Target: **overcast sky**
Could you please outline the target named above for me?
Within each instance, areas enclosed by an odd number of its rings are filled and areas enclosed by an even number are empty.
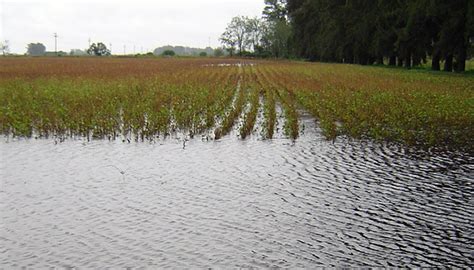
[[[11,53],[25,53],[27,44],[41,42],[46,46],[48,51],[54,51],[54,32],[58,34],[58,50],[69,51],[74,48],[83,49],[87,47],[89,38],[94,42],[104,42],[108,47],[112,43],[112,51],[116,54],[123,54],[125,44],[127,53],[133,53],[134,48],[137,53],[165,45],[181,45],[195,47],[220,46],[218,39],[232,17],[239,15],[254,16],[260,17],[264,6],[264,0],[127,0],[0,0],[0,40],[9,40]]]

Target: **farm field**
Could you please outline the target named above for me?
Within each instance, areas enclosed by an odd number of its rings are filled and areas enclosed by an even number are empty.
[[[3,134],[24,137],[79,137],[115,139],[119,137],[131,140],[153,140],[180,132],[191,137],[197,134],[206,134],[207,139],[220,139],[236,127],[240,138],[255,134],[264,139],[271,139],[276,132],[277,108],[281,111],[284,123],[283,132],[287,138],[297,139],[302,127],[298,123],[301,110],[308,112],[314,117],[326,138],[331,140],[343,134],[352,138],[396,142],[411,146],[450,148],[472,151],[474,128],[474,77],[468,76],[348,65],[277,61],[217,59],[49,58],[0,58],[0,129]]]
[[[300,62],[201,58],[0,58],[0,165],[2,220],[0,266],[50,268],[58,265],[73,268],[129,267],[140,268],[298,268],[311,269],[318,265],[343,266],[467,267],[471,265],[472,222],[467,216],[474,211],[472,204],[472,186],[474,99],[473,76],[400,69]]]
[[[474,1],[352,1],[284,0],[222,1],[207,0],[91,2],[87,1],[0,1],[0,269],[330,269],[376,268],[471,269],[474,264],[474,203]]]

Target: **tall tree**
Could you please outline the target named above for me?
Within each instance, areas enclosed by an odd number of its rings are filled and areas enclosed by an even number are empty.
[[[234,34],[232,30],[231,32],[230,29],[226,29],[226,31],[221,35],[220,40],[223,45],[224,49],[228,51],[228,52],[231,57],[233,56],[236,49],[235,48],[237,44],[237,39]]]
[[[245,16],[238,16],[233,18],[227,26],[226,30],[222,35],[220,39],[223,44],[232,47],[237,46],[238,52],[241,56],[247,47],[249,39],[248,38],[248,22],[249,18]]]
[[[266,30],[264,34],[265,47],[273,56],[278,58],[283,57],[290,57],[290,48],[289,44],[292,33],[291,26],[288,20],[287,0],[265,0],[265,7],[262,13],[264,18],[266,22]]]
[[[445,61],[444,70],[462,72],[465,68],[465,62],[471,47],[474,29],[474,0],[468,0],[337,0],[287,0],[287,11],[293,32],[293,41],[299,55],[314,60],[366,64],[378,63],[383,64],[386,57],[390,65],[395,65],[397,58],[399,66],[403,65],[408,68],[425,61],[431,56],[434,70],[439,70],[441,61]],[[279,8],[268,8],[267,16],[275,16]]]
[[[287,6],[287,0],[264,0],[265,4],[265,6],[263,12],[263,16],[266,20],[273,21],[282,21],[287,19],[288,11],[286,4]]]
[[[252,18],[247,18],[246,23],[246,31],[247,41],[249,45],[251,45],[252,49],[254,52],[260,49],[263,36],[266,31],[265,27],[266,27],[262,20],[261,20],[256,17]]]

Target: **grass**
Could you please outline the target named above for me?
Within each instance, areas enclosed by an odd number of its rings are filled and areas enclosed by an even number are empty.
[[[137,140],[152,140],[158,136],[180,131],[192,135],[214,130],[215,140],[227,135],[246,108],[239,134],[244,139],[253,133],[259,107],[263,105],[263,128],[265,138],[273,138],[276,119],[276,106],[281,106],[285,116],[285,134],[294,140],[299,136],[298,123],[298,109],[307,110],[314,116],[328,140],[344,134],[357,139],[370,139],[426,147],[441,147],[473,152],[474,116],[474,76],[465,75],[349,65],[275,61],[253,61],[258,65],[246,65],[250,60],[225,59],[81,58],[0,58],[0,130],[2,134],[22,137],[73,136],[113,139],[121,135],[132,137]],[[220,62],[231,65],[219,66]]]

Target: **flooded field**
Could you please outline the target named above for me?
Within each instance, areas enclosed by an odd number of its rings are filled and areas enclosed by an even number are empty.
[[[311,268],[318,265],[333,266],[440,266],[467,267],[473,265],[473,183],[474,157],[453,153],[431,155],[387,145],[350,141],[343,137],[332,142],[324,139],[317,128],[307,121],[305,130],[295,142],[288,139],[261,140],[254,136],[246,140],[237,139],[237,130],[218,141],[207,141],[199,136],[189,140],[183,149],[183,140],[171,139],[149,142],[129,143],[118,140],[68,140],[56,144],[53,139],[1,139],[1,190],[0,267],[78,267],[83,268],[112,267],[135,267],[212,268],[256,267]]]
[[[404,70],[336,64],[213,58],[192,59],[74,58],[10,58],[0,59],[0,134],[24,137],[47,137],[56,136],[64,138],[81,136],[98,139],[108,139],[127,135],[132,140],[153,141],[158,137],[180,130],[192,136],[208,132],[210,139],[219,139],[226,136],[239,120],[239,135],[245,139],[256,126],[257,116],[262,120],[262,136],[268,139],[273,139],[277,110],[282,111],[285,124],[283,128],[288,138],[296,139],[299,135],[298,110],[302,109],[318,120],[324,137],[330,140],[342,135],[358,139],[371,139],[382,142],[394,142],[428,149],[433,147],[474,153],[474,95],[474,77],[439,73],[411,72]]]
[[[473,185],[474,173],[473,136],[473,77],[416,73],[404,71],[331,64],[312,64],[300,62],[203,59],[98,59],[6,58],[0,68],[0,214],[0,268],[30,267],[35,268],[60,267],[96,268],[112,267],[205,268],[312,268],[316,266],[438,266],[467,267],[473,265],[474,219]],[[420,149],[437,149],[437,153],[415,150]]]

